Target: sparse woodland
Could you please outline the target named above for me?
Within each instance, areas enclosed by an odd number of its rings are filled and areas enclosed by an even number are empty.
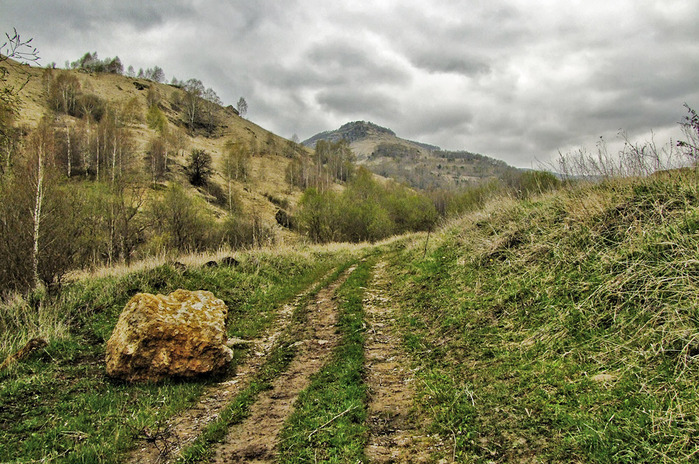
[[[356,171],[351,151],[345,143],[320,144],[315,153],[309,153],[292,141],[279,142],[271,133],[266,138],[225,136],[226,118],[238,118],[237,114],[248,109],[243,98],[233,114],[220,106],[221,100],[198,80],[174,81],[176,86],[158,85],[163,78],[161,67],[137,73],[143,81],[125,76],[115,85],[137,87],[141,94],[122,101],[112,101],[93,90],[92,76],[108,75],[121,76],[124,70],[118,58],[98,59],[96,53],[88,53],[65,70],[51,68],[31,70],[7,58],[3,64],[8,87],[26,74],[27,79],[40,80],[41,121],[34,126],[15,124],[23,110],[22,89],[16,89],[12,100],[4,101],[1,163],[2,235],[0,250],[2,292],[60,284],[65,274],[72,270],[104,264],[126,263],[153,255],[253,246],[276,241],[279,224],[253,207],[241,205],[239,190],[248,191],[271,155],[282,157],[286,165],[282,180],[287,198],[309,189],[328,195],[350,182]],[[327,241],[334,237],[352,240],[378,239],[405,229],[405,225],[381,224],[383,231],[319,234],[303,219],[312,215],[307,207],[299,212],[299,221],[286,221],[287,228],[294,222],[314,240]],[[220,150],[215,163],[207,149],[192,147],[193,138],[216,141]],[[277,195],[264,195],[280,204],[270,205],[289,217],[294,216],[293,204]],[[254,175],[253,158],[260,167]],[[366,188],[372,189],[375,182],[369,179]],[[429,227],[424,220],[418,227]]]

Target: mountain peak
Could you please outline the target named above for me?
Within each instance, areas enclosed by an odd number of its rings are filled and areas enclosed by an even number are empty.
[[[322,132],[302,142],[305,145],[313,148],[319,140],[326,140],[332,142],[336,142],[345,139],[350,143],[373,136],[382,134],[394,137],[397,135],[391,130],[368,121],[356,121],[346,123],[336,130]]]

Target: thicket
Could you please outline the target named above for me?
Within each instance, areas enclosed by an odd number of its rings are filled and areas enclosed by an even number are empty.
[[[344,241],[355,242],[380,240],[394,234],[431,229],[438,219],[437,211],[428,197],[392,181],[379,183],[367,169],[359,168],[342,193],[314,188],[307,189],[299,203],[297,218],[299,226],[314,242]]]

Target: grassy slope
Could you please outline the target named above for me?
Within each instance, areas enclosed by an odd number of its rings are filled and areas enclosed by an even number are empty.
[[[697,395],[699,334],[699,173],[690,170],[681,177],[676,174],[576,189],[528,202],[505,201],[449,225],[423,259],[423,242],[416,242],[393,262],[398,297],[407,307],[403,320],[406,345],[421,371],[419,403],[424,413],[432,418],[434,431],[455,444],[454,455],[462,462],[552,461],[557,462],[685,462],[698,454],[699,401]]]
[[[181,131],[185,136],[187,147],[179,156],[174,156],[171,179],[188,187],[182,167],[188,163],[187,156],[194,148],[203,149],[211,154],[215,170],[214,181],[222,185],[226,182],[221,174],[221,160],[225,142],[231,140],[255,143],[258,150],[265,154],[251,159],[251,174],[248,182],[234,182],[234,191],[243,208],[243,213],[257,213],[267,224],[275,224],[274,215],[278,208],[270,202],[267,196],[277,198],[294,206],[300,196],[300,191],[289,189],[285,180],[285,169],[290,160],[281,154],[288,141],[237,115],[222,107],[217,111],[218,125],[212,136],[205,136],[201,132],[191,135],[185,129],[182,115],[172,109],[171,102],[176,94],[182,95],[183,91],[167,84],[160,84],[146,80],[111,74],[86,73],[73,70],[69,71],[54,70],[54,75],[63,72],[69,72],[78,77],[83,93],[97,95],[112,105],[120,107],[135,97],[141,112],[138,119],[128,125],[139,158],[144,158],[148,142],[158,134],[145,124],[148,89],[138,90],[134,83],[155,88],[161,99],[161,105],[169,121],[169,131]],[[27,83],[19,95],[21,100],[20,114],[16,121],[19,126],[35,127],[49,108],[43,68],[15,65],[9,75],[11,85],[19,85],[28,79]],[[278,229],[278,234],[286,239],[293,238],[285,229]],[[68,125],[72,124],[72,117],[62,116],[63,122]]]
[[[67,287],[53,309],[69,324],[70,334],[55,340],[29,360],[0,373],[0,462],[24,462],[43,459],[59,462],[119,462],[120,453],[132,446],[135,437],[143,434],[144,426],[152,434],[167,417],[192,404],[212,379],[191,382],[175,381],[154,385],[130,385],[108,379],[104,371],[104,346],[125,303],[136,292],[167,293],[177,288],[211,290],[229,305],[229,336],[255,337],[266,329],[279,305],[322,277],[332,268],[349,259],[355,250],[328,253],[317,250],[276,253],[257,252],[240,256],[241,265],[234,268],[191,268],[181,273],[167,265],[135,273],[78,282]]]

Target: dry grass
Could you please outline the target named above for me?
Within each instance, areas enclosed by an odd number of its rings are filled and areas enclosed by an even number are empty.
[[[34,338],[41,338],[47,340],[60,340],[69,336],[69,328],[64,317],[55,305],[43,299],[39,292],[35,292],[35,294],[28,298],[15,294],[0,302],[0,363],[9,355]]]
[[[198,133],[189,135],[182,122],[182,116],[173,110],[171,102],[182,90],[169,85],[112,74],[79,72],[75,70],[66,71],[55,69],[52,73],[69,72],[77,76],[83,92],[97,95],[115,107],[120,107],[134,98],[145,114],[148,90],[138,90],[134,84],[136,82],[156,89],[168,118],[170,131],[180,132],[185,136],[186,148],[171,159],[175,164],[170,175],[173,181],[188,186],[182,167],[186,165],[189,152],[194,149],[203,149],[212,155],[213,166],[216,171],[212,181],[222,186],[225,180],[219,170],[225,143],[230,140],[240,141],[257,146],[258,155],[252,158],[251,174],[246,181],[234,182],[234,190],[244,215],[258,215],[265,224],[276,225],[274,217],[277,209],[264,195],[269,194],[285,200],[293,207],[302,193],[296,190],[290,190],[285,180],[285,169],[290,160],[281,154],[289,141],[284,138],[271,133],[251,121],[235,115],[221,106],[216,113],[220,123],[212,137]],[[29,80],[20,95],[22,101],[17,125],[35,128],[43,116],[49,113],[45,74],[50,71],[37,67],[18,65],[22,72],[14,72],[9,74],[10,86],[29,76]],[[155,131],[148,128],[142,115],[129,124],[129,129],[139,157],[144,157],[150,140],[157,135]],[[280,231],[280,235],[287,240],[293,239],[288,231]],[[69,124],[73,118],[64,115],[64,123]],[[223,210],[217,209],[216,214],[220,216],[224,214]],[[199,195],[196,189],[190,188],[193,193]]]

